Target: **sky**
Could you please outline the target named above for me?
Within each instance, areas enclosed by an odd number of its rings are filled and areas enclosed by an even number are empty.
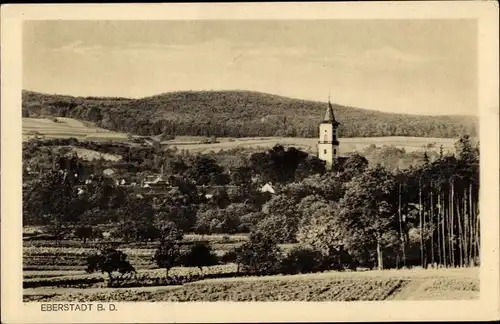
[[[23,27],[23,88],[35,91],[80,96],[115,96],[137,98],[173,91],[186,90],[252,90],[303,99],[327,101],[329,94],[333,103],[388,112],[434,115],[449,114],[478,115],[477,62],[477,26],[474,20],[351,20],[287,20],[251,21],[245,20],[133,21],[26,21]]]

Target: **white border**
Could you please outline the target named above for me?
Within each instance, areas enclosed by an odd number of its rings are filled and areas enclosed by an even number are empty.
[[[498,42],[498,3],[493,1],[468,2],[445,1],[441,2],[369,2],[335,3],[268,3],[192,4],[22,5],[2,5],[1,10],[2,107],[1,112],[1,231],[2,253],[1,258],[2,322],[9,323],[78,323],[104,323],[181,322],[338,321],[467,320],[491,320],[500,318],[499,277],[499,169]],[[479,95],[481,154],[481,270],[481,300],[468,302],[458,301],[310,303],[117,303],[119,311],[102,313],[40,312],[40,306],[34,303],[23,304],[22,300],[21,151],[21,24],[23,20],[48,20],[55,19],[78,20],[161,20],[212,19],[441,19],[464,18],[477,19],[479,28]]]

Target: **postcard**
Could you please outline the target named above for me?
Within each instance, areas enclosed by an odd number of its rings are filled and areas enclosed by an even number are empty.
[[[1,230],[2,323],[293,322],[440,320],[499,320],[499,208],[498,3],[491,1],[419,2],[118,4],[2,5]]]

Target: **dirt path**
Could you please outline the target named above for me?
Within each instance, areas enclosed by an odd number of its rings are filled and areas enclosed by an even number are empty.
[[[418,297],[424,294],[426,288],[432,285],[435,281],[435,279],[411,279],[413,280],[406,281],[405,285],[398,290],[391,294],[387,300],[412,300],[419,299]]]
[[[460,290],[454,289],[451,287],[442,287],[438,288],[433,286],[439,279],[432,279],[428,278],[424,279],[416,279],[416,278],[406,282],[406,284],[398,290],[392,293],[387,300],[472,300],[480,298],[480,291]]]

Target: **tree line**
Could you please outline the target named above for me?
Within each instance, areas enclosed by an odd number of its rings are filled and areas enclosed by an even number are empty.
[[[84,149],[93,151],[95,155],[100,154],[116,156],[118,160],[107,160],[102,157],[87,161],[82,158],[78,162],[85,165],[85,172],[92,174],[102,173],[106,169],[112,169],[115,173],[115,178],[123,179],[128,183],[138,182],[141,177],[157,174],[163,171],[166,174],[178,174],[184,172],[199,154],[191,153],[185,150],[180,150],[173,146],[152,147],[135,145],[128,143],[108,141],[92,141],[70,138],[60,139],[32,139],[23,143],[23,169],[27,179],[32,174],[53,168],[54,164],[59,164],[59,156],[67,156],[77,149]],[[372,144],[359,152],[372,164],[380,164],[390,170],[412,166],[418,166],[424,163],[425,159],[424,151],[420,150],[407,152],[405,149],[392,146],[379,146]],[[265,153],[264,148],[236,148],[204,153],[204,157],[215,161],[228,174],[230,170],[250,164],[248,160],[255,152],[253,160],[261,164],[258,168],[262,169],[263,165],[255,159]],[[321,168],[320,164],[309,154],[308,157],[298,165],[299,169],[315,166]],[[427,159],[435,159],[440,154],[433,143],[427,149]],[[238,181],[229,183],[238,185]],[[312,162],[313,166],[306,166]]]
[[[42,94],[23,90],[22,112],[24,117],[44,118],[51,117],[69,117],[92,122],[105,129],[147,136],[162,135],[166,136],[247,137],[277,136],[314,138],[318,136],[318,122],[322,120],[326,103],[294,99],[256,92],[242,91],[195,91],[175,92],[140,99],[77,97]],[[454,116],[422,116],[386,113],[337,105],[333,105],[338,119],[341,123],[339,131],[343,137],[405,136],[426,137],[455,138],[465,134],[475,136],[477,129],[477,121],[474,117]]]
[[[180,244],[184,234],[171,224],[163,229],[159,244],[151,258],[158,268],[165,269],[165,276],[168,284],[181,284],[187,279],[176,276],[170,277],[169,273],[172,268],[184,266],[189,267],[197,267],[200,271],[200,276],[204,277],[203,268],[220,264],[234,263],[237,267],[236,272],[212,275],[216,277],[226,276],[290,274],[321,272],[334,269],[341,271],[349,269],[356,271],[357,263],[347,252],[342,249],[326,255],[311,247],[305,246],[297,246],[286,252],[281,249],[273,238],[264,232],[254,232],[250,234],[248,241],[232,249],[221,256],[217,256],[209,243],[204,241],[196,242],[185,248]],[[87,265],[86,272],[91,273],[97,271],[108,274],[111,284],[117,279],[123,279],[126,274],[135,274],[136,270],[127,259],[127,254],[118,249],[108,247],[100,250],[88,256],[86,260]],[[121,273],[120,278],[112,275],[116,272]]]

